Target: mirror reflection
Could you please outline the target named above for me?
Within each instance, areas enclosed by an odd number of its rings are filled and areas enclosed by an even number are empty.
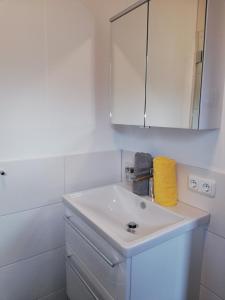
[[[116,124],[136,125],[152,127],[189,128],[198,129],[200,106],[204,48],[205,25],[207,0],[151,0],[120,16],[112,21],[112,53],[111,70],[112,122]]]
[[[146,62],[146,50],[147,28],[147,4],[145,4],[120,17],[112,22],[112,66],[111,79],[112,115],[112,122],[116,124],[141,125],[143,126],[144,118],[143,120],[145,101],[145,84]]]
[[[150,126],[165,127],[190,128],[198,126],[199,107],[201,84],[202,68],[202,57],[204,41],[205,0],[168,0],[151,0],[149,7],[149,32],[148,47],[149,51],[147,89],[147,118],[146,125]]]

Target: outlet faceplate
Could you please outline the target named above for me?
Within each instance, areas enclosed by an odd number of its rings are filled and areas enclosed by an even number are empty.
[[[191,175],[190,175],[188,179],[188,185],[189,189],[190,189],[197,192],[198,191],[199,183],[199,178],[197,176]]]
[[[193,191],[199,193],[203,194],[209,197],[215,197],[216,191],[216,184],[215,180],[206,178],[202,178],[195,175],[190,175],[188,178],[188,188]]]

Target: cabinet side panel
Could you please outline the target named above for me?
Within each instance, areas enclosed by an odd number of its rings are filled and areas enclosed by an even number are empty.
[[[223,0],[208,0],[206,31],[205,49],[204,58],[203,72],[202,89],[200,113],[199,128],[200,130],[209,129],[215,129],[220,127],[221,115],[224,91],[225,65],[224,53],[225,53],[225,1]]]
[[[132,260],[131,298],[131,300],[135,300],[139,299],[146,300],[152,299],[169,300],[196,300],[199,296],[202,249],[204,234],[204,230],[200,228],[192,232],[189,232],[170,240],[136,256]]]

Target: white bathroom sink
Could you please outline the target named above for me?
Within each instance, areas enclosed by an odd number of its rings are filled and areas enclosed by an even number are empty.
[[[100,234],[117,248],[121,252],[126,256],[134,255],[143,251],[160,243],[201,225],[209,223],[209,217],[208,213],[202,211],[180,203],[176,208],[165,208],[158,205],[147,199],[138,196],[129,191],[124,187],[120,185],[110,185],[64,196],[65,203],[73,212],[81,217]],[[138,227],[132,232],[127,231],[129,222],[134,222]]]

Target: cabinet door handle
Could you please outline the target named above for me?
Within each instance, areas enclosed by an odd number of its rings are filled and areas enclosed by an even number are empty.
[[[75,225],[70,219],[68,216],[64,218],[66,222],[67,223],[71,226],[73,230],[75,230],[78,235],[84,240],[85,240],[90,247],[112,268],[121,263],[120,261],[115,263],[113,262],[108,258],[86,237]]]
[[[75,268],[72,257],[73,256],[69,256],[67,259],[69,265],[73,271],[78,277],[80,280],[88,290],[91,295],[92,295],[95,300],[100,300],[99,297],[97,297],[95,293],[84,278],[83,277],[77,268],[76,266]],[[72,262],[72,263],[70,262],[71,260]]]

